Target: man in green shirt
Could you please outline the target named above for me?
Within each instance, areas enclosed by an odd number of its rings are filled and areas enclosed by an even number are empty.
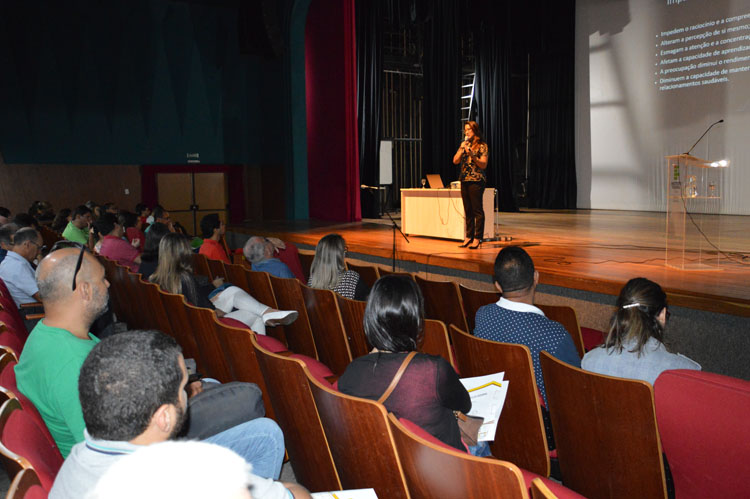
[[[64,457],[68,455],[72,446],[83,439],[84,421],[78,395],[78,377],[81,366],[87,355],[99,340],[88,331],[96,318],[104,312],[107,306],[109,284],[105,277],[104,268],[90,253],[76,248],[65,248],[49,254],[40,264],[36,273],[37,281],[46,316],[33,330],[27,340],[15,371],[18,388],[36,406]]]
[[[84,205],[80,205],[75,209],[71,215],[71,220],[63,231],[62,235],[65,239],[87,245],[89,245],[90,239],[94,237],[90,232],[90,227],[92,223],[92,213],[90,209]]]

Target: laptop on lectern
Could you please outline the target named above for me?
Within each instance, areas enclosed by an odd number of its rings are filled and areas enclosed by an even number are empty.
[[[428,183],[429,187],[435,189],[444,189],[445,187],[439,174],[427,174],[426,176]]]

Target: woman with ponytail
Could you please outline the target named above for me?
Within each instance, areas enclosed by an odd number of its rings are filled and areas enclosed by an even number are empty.
[[[666,295],[659,285],[645,278],[634,278],[629,281],[621,291],[616,304],[617,309],[612,319],[608,335],[603,346],[593,349],[583,357],[582,366],[584,370],[612,376],[644,380],[652,384],[662,371],[675,369],[686,369],[701,370],[701,365],[682,355],[668,352],[664,344],[664,330],[670,314],[667,306]]]

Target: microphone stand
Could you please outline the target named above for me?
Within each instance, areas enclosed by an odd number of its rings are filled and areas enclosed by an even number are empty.
[[[410,242],[407,236],[403,233],[394,219],[388,211],[384,211],[392,223],[393,234],[392,243],[392,271],[395,272],[396,270],[396,232],[398,231],[406,241],[409,245]]]
[[[706,130],[687,152],[683,154],[688,155],[692,152],[692,151],[702,139],[716,124],[723,123],[724,121],[722,118],[709,126]]]

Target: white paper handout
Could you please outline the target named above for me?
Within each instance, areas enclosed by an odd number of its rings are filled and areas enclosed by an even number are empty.
[[[370,488],[371,489],[357,489],[340,491],[324,492],[312,493],[311,495],[313,499],[378,499],[374,489]]]
[[[484,422],[479,431],[478,441],[494,441],[496,429],[508,390],[508,381],[504,380],[504,372],[489,375],[459,379],[469,393],[472,401],[472,408],[468,415],[482,417]]]

